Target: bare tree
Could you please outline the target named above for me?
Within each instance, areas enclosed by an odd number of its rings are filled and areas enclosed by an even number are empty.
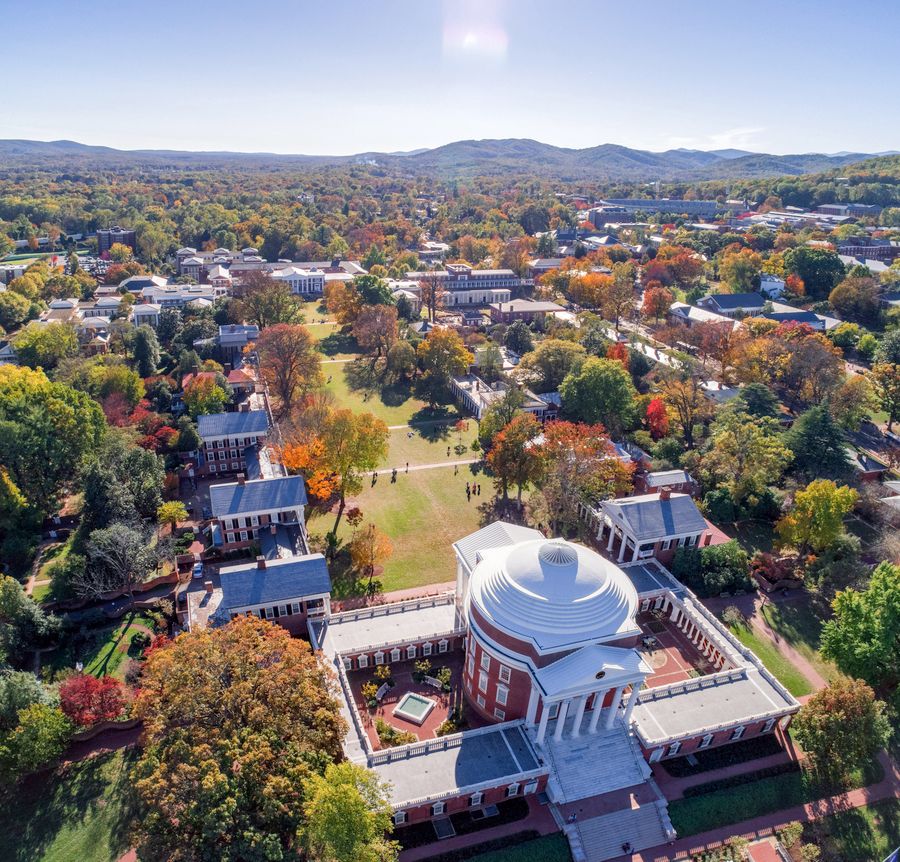
[[[440,271],[432,270],[425,273],[419,282],[421,289],[422,297],[422,301],[428,312],[429,320],[433,323],[435,319],[436,310],[439,304],[441,304],[446,293],[444,273]]]

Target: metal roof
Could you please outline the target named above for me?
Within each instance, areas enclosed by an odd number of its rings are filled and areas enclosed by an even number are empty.
[[[706,529],[707,525],[705,520],[691,497],[685,494],[672,494],[669,499],[661,499],[659,494],[649,494],[604,501],[600,504],[617,522],[625,524],[633,537],[640,541],[650,540],[681,535],[699,533]]]
[[[209,490],[212,515],[216,518],[228,517],[259,512],[294,509],[306,505],[307,498],[303,476],[297,475],[280,478],[252,480],[242,483],[230,483],[211,486]]]
[[[265,410],[253,410],[249,411],[202,415],[198,417],[198,433],[201,438],[252,435],[265,433],[268,428],[268,418]]]
[[[463,559],[470,571],[476,566],[477,562],[476,556],[479,551],[507,546],[523,541],[543,538],[539,531],[518,525],[501,521],[497,521],[455,542],[453,546],[458,556]]]
[[[223,596],[221,607],[227,609],[276,603],[304,597],[331,593],[331,582],[324,556],[320,553],[267,561],[265,569],[260,569],[256,563],[220,569],[220,582]]]

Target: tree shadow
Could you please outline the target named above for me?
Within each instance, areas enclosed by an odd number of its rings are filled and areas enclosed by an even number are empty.
[[[338,330],[332,333],[319,341],[319,350],[327,356],[332,357],[343,354],[359,353],[359,347],[356,340],[350,332],[344,333]]]
[[[379,388],[380,382],[374,367],[369,363],[362,360],[355,360],[345,364],[343,368],[344,377],[349,390],[356,392],[366,392],[370,394]]]

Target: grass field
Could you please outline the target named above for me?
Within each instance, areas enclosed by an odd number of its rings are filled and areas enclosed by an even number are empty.
[[[410,428],[398,428],[390,431],[389,453],[384,466],[404,469],[407,461],[410,465],[439,463],[464,460],[480,457],[479,453],[472,451],[471,444],[477,437],[478,422],[469,418],[466,430],[460,435],[454,428],[454,421],[420,423]],[[465,451],[458,454],[455,449],[459,445],[465,446]],[[446,454],[449,446],[450,454]]]
[[[900,845],[900,800],[888,799],[880,802],[832,815],[808,824],[804,833],[804,840],[818,845],[827,859],[839,859],[843,862],[872,862],[884,859]]]
[[[822,622],[807,604],[799,602],[788,602],[779,604],[766,603],[762,609],[762,614],[769,626],[807,659],[823,678],[830,682],[842,676],[837,667],[822,657],[818,649],[822,626]]]
[[[729,628],[738,638],[742,644],[752,650],[774,676],[796,697],[812,693],[815,689],[808,679],[767,639],[760,637],[748,626],[736,625]]]
[[[500,850],[496,850],[470,857],[469,862],[570,862],[571,856],[567,839],[560,833],[538,838]]]
[[[481,527],[481,506],[489,507],[493,498],[490,482],[469,467],[460,467],[456,475],[452,467],[398,473],[396,484],[392,484],[389,475],[380,475],[375,486],[368,479],[363,493],[351,503],[361,508],[365,522],[372,522],[391,539],[394,554],[386,563],[381,581],[384,591],[401,589],[454,580],[456,570],[455,557],[450,544]],[[308,524],[312,533],[322,535],[332,528],[335,515],[329,514],[312,516]],[[482,482],[482,495],[467,502],[465,491],[466,480]],[[339,536],[342,540],[348,539],[352,530],[342,518]],[[337,594],[346,593],[339,573],[332,572]]]
[[[43,773],[27,779],[0,806],[0,858],[7,862],[114,862],[128,849],[127,823],[129,819],[127,770],[132,755],[119,751],[71,764],[53,776]]]
[[[734,524],[719,524],[720,529],[731,538],[736,539],[743,549],[751,556],[757,551],[766,552],[771,552],[773,548],[774,529],[772,524],[764,521],[747,520],[738,522]]]

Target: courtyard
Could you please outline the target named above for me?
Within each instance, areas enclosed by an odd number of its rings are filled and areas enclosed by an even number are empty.
[[[638,647],[647,663],[654,669],[646,679],[646,687],[654,688],[706,675],[715,671],[714,667],[689,639],[668,618],[648,612],[639,614],[636,621],[642,631],[645,644]]]

